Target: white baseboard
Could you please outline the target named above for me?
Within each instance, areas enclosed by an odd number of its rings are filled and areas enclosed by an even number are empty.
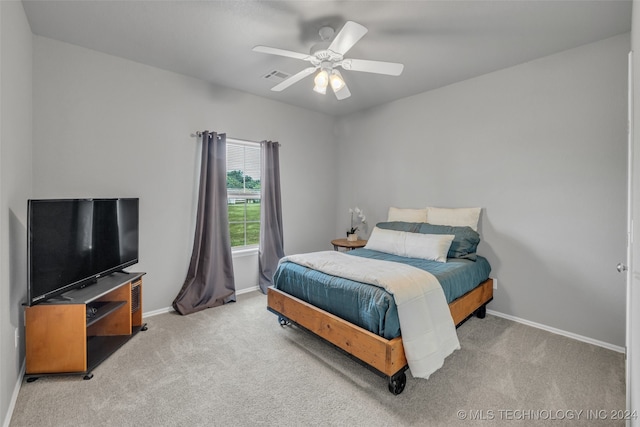
[[[173,307],[171,306],[163,308],[147,312],[143,312],[142,318],[143,317],[144,318],[151,317],[157,315],[171,312],[175,311]]]
[[[252,287],[246,288],[236,291],[236,294],[239,295],[251,292],[260,290],[259,286],[256,286]]]
[[[9,406],[3,423],[3,427],[9,427],[10,423],[17,400],[22,383],[25,372],[26,364],[26,359],[23,359],[21,368],[14,388]]]
[[[583,336],[562,330],[545,325],[530,321],[510,315],[487,309],[486,312],[492,315],[514,321],[529,326],[573,339],[621,353],[625,353],[625,348],[615,345]]]
[[[175,311],[172,306],[168,307],[167,307],[143,313],[143,318],[151,317],[157,315],[171,312]],[[236,295],[239,295],[251,292],[260,290],[259,286],[256,286],[252,287],[246,288],[236,291]]]

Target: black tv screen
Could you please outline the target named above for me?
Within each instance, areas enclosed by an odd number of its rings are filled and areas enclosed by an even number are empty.
[[[66,199],[28,200],[28,305],[32,305],[95,281],[99,278],[125,268],[138,262],[139,206],[139,198],[119,198],[117,199]]]

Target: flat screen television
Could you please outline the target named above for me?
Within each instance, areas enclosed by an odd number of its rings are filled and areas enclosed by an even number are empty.
[[[28,201],[28,228],[27,259],[28,305],[32,305],[60,295],[70,290],[88,285],[102,277],[123,269],[138,262],[139,250],[139,198],[114,198],[112,199],[44,199]]]

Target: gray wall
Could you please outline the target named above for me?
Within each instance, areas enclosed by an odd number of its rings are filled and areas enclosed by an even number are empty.
[[[21,304],[26,295],[26,201],[31,194],[32,180],[31,158],[32,122],[32,36],[21,2],[0,2],[0,167],[0,419],[4,420],[16,387],[24,358],[24,348],[21,342],[17,349],[14,343],[14,330],[23,335],[23,314]]]
[[[347,208],[357,204],[369,215],[371,225],[386,218],[388,207],[450,207],[483,206],[479,253],[489,259],[499,286],[489,309],[619,346],[624,346],[625,278],[614,270],[617,263],[625,259],[626,181],[627,55],[631,44],[627,34],[564,52],[345,117],[339,123],[340,182],[336,232],[342,233],[348,225]]]
[[[125,196],[140,197],[140,263],[129,269],[146,271],[143,310],[147,312],[169,307],[183,283],[191,254],[195,215],[200,143],[189,134],[203,129],[223,131],[230,137],[257,141],[267,139],[281,141],[281,168],[285,248],[288,253],[328,248],[334,227],[336,178],[325,167],[334,163],[336,150],[332,135],[333,121],[329,116],[300,109],[130,61],[41,37],[34,37],[34,192],[36,197],[102,197]],[[251,282],[238,284],[238,288],[257,286],[257,266],[254,281],[247,277],[244,265],[256,264],[254,256],[237,259],[239,277]],[[315,159],[311,163],[300,159]]]

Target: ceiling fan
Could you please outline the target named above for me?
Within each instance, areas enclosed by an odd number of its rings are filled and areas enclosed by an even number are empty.
[[[344,70],[374,73],[394,76],[398,76],[402,73],[404,65],[399,63],[385,62],[360,59],[344,58],[345,54],[368,32],[367,28],[353,21],[347,21],[340,31],[334,37],[334,29],[327,26],[321,28],[319,34],[322,41],[311,48],[310,54],[306,54],[267,46],[255,46],[252,51],[298,59],[310,62],[311,66],[291,76],[272,88],[271,91],[281,91],[315,72],[320,69],[314,80],[314,91],[325,94],[326,88],[330,85],[336,97],[340,100],[348,98],[351,94],[338,68],[340,67]]]

